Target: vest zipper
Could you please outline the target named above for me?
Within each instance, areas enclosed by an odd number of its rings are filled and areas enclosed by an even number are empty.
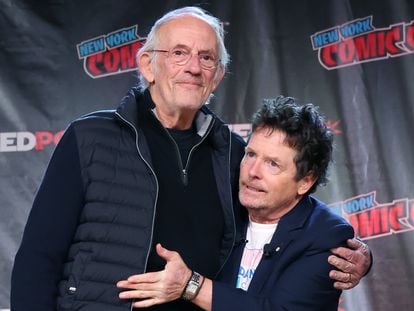
[[[134,130],[136,138],[135,142],[136,146],[136,148],[140,157],[143,161],[148,167],[152,173],[155,179],[156,183],[156,194],[153,212],[151,231],[150,242],[147,251],[144,268],[144,272],[146,272],[147,268],[148,260],[150,253],[153,237],[153,233],[155,221],[155,217],[158,198],[159,190],[159,185],[157,177],[152,167],[151,166],[145,159],[142,155],[138,145],[138,132],[135,126],[130,122],[123,117],[117,112],[114,113],[123,121],[127,124]],[[134,299],[131,303],[131,307],[130,310],[132,311],[133,309],[133,305]]]
[[[215,121],[215,119],[212,119],[208,129],[202,138],[197,144],[192,147],[187,158],[187,160],[185,168],[183,170],[183,178],[185,182],[185,185],[187,185],[188,181],[188,168],[190,161],[191,156],[193,152],[206,138],[209,134],[212,128]]]
[[[179,168],[181,172],[181,178],[183,182],[184,185],[188,185],[187,176],[186,168],[183,168],[182,161],[182,159],[179,148],[176,142],[172,136],[168,131],[167,129],[163,127],[163,128],[167,135],[173,143],[175,148],[176,154],[178,158],[178,162]],[[155,114],[154,115],[156,118]]]
[[[168,136],[172,141],[175,147],[175,150],[178,157],[178,163],[181,173],[181,178],[182,180],[184,185],[187,186],[188,184],[188,168],[190,161],[191,156],[193,152],[206,138],[210,132],[215,121],[215,119],[212,119],[207,130],[200,141],[195,145],[192,147],[187,158],[186,164],[184,168],[182,164],[182,159],[178,145],[172,136],[168,131],[168,130],[163,127]],[[156,118],[157,118],[155,114],[152,112]]]

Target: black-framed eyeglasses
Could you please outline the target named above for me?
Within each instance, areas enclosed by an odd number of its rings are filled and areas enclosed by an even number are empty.
[[[194,54],[188,49],[182,48],[173,48],[169,50],[159,49],[153,49],[148,52],[158,52],[167,53],[167,58],[169,58],[171,62],[177,65],[181,66],[187,64]],[[219,61],[216,56],[212,53],[208,52],[200,52],[197,54],[200,64],[200,66],[205,69],[213,69],[217,67]]]

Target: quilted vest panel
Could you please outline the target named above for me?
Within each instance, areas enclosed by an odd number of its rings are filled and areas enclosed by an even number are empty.
[[[85,197],[84,205],[77,230],[65,264],[63,278],[59,285],[58,310],[80,310],[91,311],[95,310],[118,311],[130,309],[130,302],[121,301],[118,297],[119,290],[115,287],[117,282],[133,274],[145,272],[146,260],[151,241],[153,217],[157,191],[156,180],[150,168],[141,158],[137,150],[134,131],[119,121],[109,118],[89,117],[75,122],[75,129],[77,136]]]

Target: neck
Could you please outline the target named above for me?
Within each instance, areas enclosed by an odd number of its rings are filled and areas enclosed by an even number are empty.
[[[155,105],[155,110],[153,110],[157,118],[163,126],[164,128],[168,128],[180,130],[185,130],[191,127],[198,110],[201,106],[201,103],[199,106],[195,105],[191,107],[187,107],[184,105],[179,105],[168,103],[163,100],[162,96],[151,87],[150,86],[149,90],[151,98]]]
[[[268,216],[260,215],[260,213],[250,212],[249,213],[249,217],[252,222],[263,224],[277,224],[279,221],[281,217],[273,218]]]
[[[269,213],[269,209],[265,208],[247,208],[250,219],[254,222],[263,224],[267,224],[278,223],[281,218],[293,209],[294,209],[299,202],[303,196],[298,196],[295,200],[288,205],[284,207],[282,207]]]
[[[168,128],[181,130],[185,130],[191,128],[194,119],[196,114],[196,111],[177,112],[173,113],[169,113],[164,111],[157,106],[154,111],[157,118],[163,126],[164,128]]]

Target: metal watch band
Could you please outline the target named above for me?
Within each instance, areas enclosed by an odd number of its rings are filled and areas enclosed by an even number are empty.
[[[181,298],[185,300],[191,301],[192,300],[196,297],[200,289],[202,284],[200,284],[201,275],[198,273],[192,270],[192,274],[185,288]]]

